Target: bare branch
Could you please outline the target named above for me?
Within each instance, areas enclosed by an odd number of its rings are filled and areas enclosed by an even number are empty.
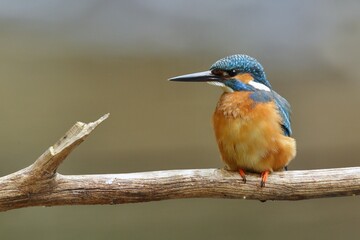
[[[94,122],[87,124],[81,122],[77,122],[67,133],[45,152],[44,154],[39,157],[31,167],[33,171],[41,171],[37,173],[41,176],[44,175],[53,175],[56,171],[58,167],[62,162],[72,151],[76,147],[85,140],[86,137],[102,122],[108,118],[109,114],[106,114]]]
[[[31,207],[31,197],[33,194],[44,193],[48,192],[57,185],[56,176],[56,170],[62,162],[71,152],[74,149],[103,121],[108,118],[109,114],[106,114],[96,121],[86,124],[78,121],[67,133],[52,146],[48,149],[30,166],[19,171],[0,178],[0,211],[16,208],[18,208],[18,201],[26,201]],[[2,207],[4,203],[6,207]]]
[[[266,200],[296,200],[342,196],[354,196],[360,194],[360,167],[316,170],[277,172],[271,174],[264,189],[260,187],[260,178],[258,174],[249,174],[245,185],[237,173],[219,169],[174,170],[123,174],[83,175],[66,176],[55,172],[61,163],[71,152],[77,146],[91,133],[93,129],[109,116],[105,115],[95,122],[87,124],[77,123],[55,144],[36,160],[33,165],[7,176],[0,178],[0,211],[32,206],[78,205],[101,204],[116,204],[186,198],[226,198]]]

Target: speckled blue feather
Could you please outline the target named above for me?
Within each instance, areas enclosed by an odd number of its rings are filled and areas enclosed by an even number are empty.
[[[236,54],[238,55],[234,55],[228,56],[217,61],[210,67],[210,70],[214,70],[217,69],[226,71],[235,70],[236,70],[243,73],[249,73],[253,76],[254,80],[255,81],[263,84],[270,88],[271,88],[271,84],[267,81],[265,73],[263,68],[261,64],[255,59],[247,55]]]

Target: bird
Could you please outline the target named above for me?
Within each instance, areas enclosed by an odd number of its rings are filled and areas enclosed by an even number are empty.
[[[295,139],[291,137],[292,133],[290,116],[291,112],[290,105],[287,100],[274,91],[266,76],[263,66],[254,58],[243,54],[237,54],[225,57],[217,61],[206,71],[178,76],[168,79],[169,81],[188,82],[204,82],[222,88],[223,92],[217,104],[212,117],[212,122],[216,140],[222,160],[225,164],[225,169],[232,171],[237,171],[240,175],[245,184],[247,172],[259,173],[261,177],[260,186],[265,187],[269,174],[275,171],[281,171],[286,170],[290,162],[296,155],[296,143]]]

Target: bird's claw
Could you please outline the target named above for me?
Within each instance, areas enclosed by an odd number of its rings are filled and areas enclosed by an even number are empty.
[[[270,172],[271,171],[267,170],[261,173],[261,182],[260,186],[263,187],[265,187],[265,184],[268,178],[268,176]]]
[[[239,169],[239,173],[241,177],[242,178],[244,183],[246,183],[246,175],[244,170],[243,169]]]

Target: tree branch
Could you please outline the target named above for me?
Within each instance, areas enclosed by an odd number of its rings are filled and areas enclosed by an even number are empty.
[[[79,205],[102,204],[114,204],[129,203],[186,198],[223,198],[267,200],[296,200],[342,196],[354,196],[360,194],[360,167],[316,170],[277,172],[271,174],[264,189],[260,187],[260,178],[258,174],[248,174],[246,185],[237,173],[219,169],[170,170],[138,173],[91,175],[62,175],[56,172],[57,168],[68,155],[103,121],[108,117],[107,113],[97,121],[87,124],[78,122],[55,144],[46,151],[30,166],[19,171],[0,178],[0,211],[32,206]]]

